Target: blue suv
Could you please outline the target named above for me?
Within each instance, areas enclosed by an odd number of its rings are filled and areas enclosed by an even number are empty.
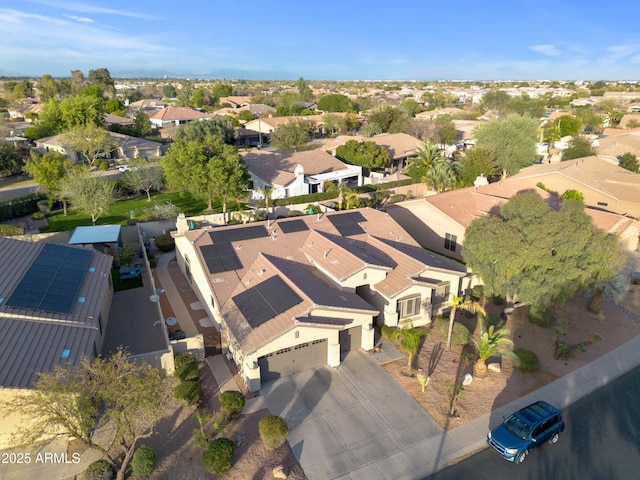
[[[487,443],[496,451],[508,461],[519,463],[524,462],[530,450],[538,447],[549,440],[553,444],[557,443],[560,435],[565,430],[565,423],[560,410],[543,401],[538,401],[516,412],[503,421],[503,423],[487,434]]]

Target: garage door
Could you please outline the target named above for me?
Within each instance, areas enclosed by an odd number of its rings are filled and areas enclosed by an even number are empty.
[[[347,355],[349,351],[358,349],[361,345],[362,335],[362,326],[359,326],[344,330],[339,332],[339,338],[340,346],[341,360]]]
[[[273,380],[298,372],[327,364],[327,339],[323,339],[302,344],[275,352],[259,358],[258,363],[260,367],[261,375],[261,380],[264,382]]]

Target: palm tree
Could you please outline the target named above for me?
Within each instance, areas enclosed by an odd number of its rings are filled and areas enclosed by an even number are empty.
[[[477,350],[478,358],[473,368],[473,376],[480,378],[486,377],[488,370],[486,363],[487,359],[494,356],[505,356],[512,359],[514,363],[518,361],[517,356],[510,350],[505,347],[509,346],[513,346],[513,342],[505,337],[511,333],[507,328],[498,328],[494,325],[487,325],[486,319],[484,315],[480,314],[481,324],[480,340],[471,339]]]
[[[421,328],[407,328],[401,330],[399,334],[400,336],[400,344],[403,350],[407,351],[408,357],[408,371],[412,372],[415,357],[419,352],[421,340],[426,334],[425,330]]]
[[[479,313],[486,316],[486,312],[483,306],[479,303],[474,301],[468,300],[464,301],[463,297],[453,297],[451,301],[451,309],[449,319],[449,324],[447,340],[447,349],[450,349],[451,345],[451,341],[455,317],[457,310],[460,309],[468,311],[472,313]]]
[[[272,192],[272,187],[268,185],[264,185],[266,186],[261,187],[258,189],[260,193],[264,196],[265,200],[265,208],[267,216],[267,225],[269,225],[269,199]]]
[[[425,142],[422,147],[416,151],[416,156],[409,160],[409,165],[407,169],[411,176],[415,178],[424,178],[425,175],[429,168],[443,158],[435,144],[429,142]]]
[[[457,180],[456,178],[455,171],[446,158],[441,157],[427,169],[423,179],[428,188],[440,193],[455,186]]]
[[[633,274],[637,270],[638,260],[634,257],[628,256],[626,264],[620,272],[611,279],[603,280],[597,282],[586,291],[592,298],[588,307],[589,311],[596,314],[600,313],[602,301],[604,297],[608,297],[613,300],[618,305],[626,295],[629,290]]]

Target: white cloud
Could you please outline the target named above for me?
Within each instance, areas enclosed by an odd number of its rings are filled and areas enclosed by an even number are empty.
[[[554,44],[541,44],[537,45],[529,46],[529,49],[538,53],[548,56],[557,56],[561,54],[561,53]]]
[[[66,17],[72,20],[73,20],[84,23],[95,23],[95,20],[92,19],[87,17],[81,17],[73,15],[66,15]]]
[[[52,0],[22,0],[27,2],[49,7],[79,12],[98,14],[103,14],[144,19],[156,19],[159,17],[145,13],[141,13],[130,11],[107,8],[95,5],[91,5],[86,3],[79,3],[66,1]]]

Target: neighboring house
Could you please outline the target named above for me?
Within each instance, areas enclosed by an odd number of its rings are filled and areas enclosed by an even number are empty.
[[[362,167],[346,164],[320,149],[291,153],[281,152],[255,151],[245,154],[244,159],[250,174],[249,194],[251,199],[264,199],[264,195],[259,191],[266,186],[272,189],[271,199],[284,198],[312,193],[322,192],[324,182],[345,183],[351,186],[359,186],[363,185]]]
[[[619,123],[617,128],[621,129],[625,129],[636,128],[640,127],[640,113],[630,113],[624,115],[621,119]]]
[[[626,133],[598,138],[598,145],[596,148],[597,155],[612,157],[617,163],[618,157],[627,153],[631,153],[640,158],[640,131],[632,131],[626,130]]]
[[[311,101],[309,102],[296,102],[295,105],[303,108],[307,110],[317,110],[317,102]]]
[[[428,325],[435,316],[450,306],[450,297],[465,293],[471,288],[471,278],[463,265],[422,249],[387,213],[369,209],[363,209],[277,220],[273,222],[190,230],[184,215],[179,217],[175,234],[177,261],[199,299],[220,331],[224,349],[236,362],[240,374],[250,391],[257,391],[263,382],[304,370],[325,365],[337,367],[348,350],[363,348],[368,351],[374,347],[374,325]]]
[[[210,119],[213,115],[205,113],[186,107],[168,107],[156,110],[148,114],[148,115],[153,126],[161,128],[165,126],[175,126],[182,125],[195,120],[203,120]]]
[[[15,120],[25,120],[25,114],[29,112],[39,115],[42,109],[42,105],[35,101],[27,101],[21,105],[13,107],[8,109],[10,119]],[[26,119],[27,122],[32,122],[32,119]]]
[[[135,121],[131,118],[126,117],[122,117],[107,113],[103,114],[105,128],[108,128],[112,126],[117,126],[117,127],[133,129],[135,125]]]
[[[156,99],[143,99],[132,103],[128,106],[136,113],[141,110],[146,113],[150,113],[156,110],[166,108],[170,105],[169,104],[160,100]]]
[[[250,105],[251,103],[251,96],[229,96],[227,97],[220,97],[219,102],[220,106],[228,105],[230,107],[235,109]]]
[[[611,161],[604,157],[591,156],[557,163],[534,165],[523,169],[511,178],[526,180],[532,187],[541,181],[549,190],[561,194],[570,189],[578,190],[583,194],[587,206],[634,217],[640,217],[640,175],[628,171],[618,166],[617,161]]]
[[[640,113],[640,103],[633,103],[627,106],[627,111],[630,113]]]
[[[51,372],[57,366],[77,366],[83,356],[93,358],[100,354],[108,322],[113,294],[111,275],[112,257],[90,248],[73,247],[55,244],[34,243],[0,237],[0,331],[0,401],[9,401],[17,395],[27,394],[33,387],[39,372]],[[8,448],[10,435],[16,426],[30,420],[16,411],[0,420],[0,448]]]
[[[268,105],[262,104],[252,104],[241,107],[236,108],[232,107],[224,107],[219,109],[212,112],[211,111],[212,115],[223,116],[230,115],[236,117],[240,112],[247,111],[251,112],[255,117],[260,116],[268,117],[276,114],[276,109]]]
[[[440,116],[449,115],[453,117],[464,115],[466,115],[468,112],[462,109],[449,107],[450,108],[443,108],[435,110],[430,110],[421,112],[415,115],[415,118],[421,120],[434,120]]]
[[[286,116],[261,118],[250,121],[245,124],[245,128],[263,133],[261,134],[269,135],[280,125],[301,120],[306,120],[311,122],[315,125],[317,133],[322,134],[324,130],[324,116],[327,115],[341,116],[346,117],[349,113],[337,112],[316,115],[296,116]]]
[[[475,142],[473,138],[473,133],[479,124],[486,123],[478,120],[452,120],[453,123],[456,129],[456,143],[463,143],[466,145],[473,145]]]
[[[422,247],[462,260],[462,246],[466,229],[475,219],[499,213],[501,206],[516,194],[527,192],[535,192],[548,202],[553,209],[559,208],[560,202],[558,198],[524,180],[511,177],[506,180],[481,186],[461,189],[387,206],[386,210]],[[628,217],[587,207],[586,211],[592,218],[595,226],[618,236],[621,242],[627,250],[634,251],[638,246],[638,234],[640,234],[640,222]]]
[[[104,158],[115,160],[123,160],[140,157],[152,159],[158,159],[163,157],[168,147],[158,142],[147,140],[140,138],[109,131],[111,137],[118,145],[114,151],[108,153]],[[41,154],[51,151],[56,151],[65,155],[74,163],[80,162],[80,158],[77,152],[68,152],[62,141],[62,134],[35,140],[35,146],[34,150]]]

